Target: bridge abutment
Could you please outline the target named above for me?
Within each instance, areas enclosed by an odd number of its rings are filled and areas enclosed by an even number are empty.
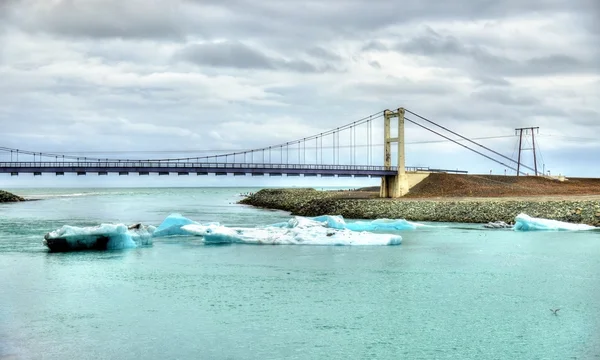
[[[402,196],[409,192],[409,185],[408,178],[407,174],[400,174],[396,175],[383,176],[382,178],[380,190],[380,197],[385,198],[397,198]]]

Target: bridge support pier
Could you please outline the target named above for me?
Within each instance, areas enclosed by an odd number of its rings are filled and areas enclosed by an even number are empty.
[[[387,170],[391,170],[391,142],[397,143],[397,152],[398,156],[397,175],[386,176],[382,177],[380,192],[380,197],[387,198],[398,198],[408,193],[409,187],[408,178],[405,169],[405,155],[404,118],[405,111],[403,107],[394,112],[389,110],[384,110],[384,166]],[[397,137],[391,137],[391,118],[398,117],[398,124]]]
[[[385,198],[396,198],[401,197],[407,193],[409,189],[408,178],[406,174],[399,175],[395,175],[387,176],[382,177],[380,193],[380,197]]]

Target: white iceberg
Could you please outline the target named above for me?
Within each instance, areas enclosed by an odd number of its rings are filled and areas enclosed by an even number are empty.
[[[53,251],[101,250],[109,250],[131,248],[150,245],[152,244],[152,237],[155,227],[138,224],[129,227],[123,224],[100,224],[102,225],[91,227],[80,227],[65,225],[54,231],[47,233],[44,237],[43,244]]]
[[[363,245],[400,245],[402,240],[401,236],[388,234],[374,234],[366,232],[359,232],[346,229],[332,229],[322,222],[302,217],[294,217],[288,221],[286,227],[281,224],[259,228],[232,228],[216,224],[201,225],[197,224],[184,225],[181,229],[198,236],[202,236],[205,244],[224,244],[235,243],[269,245],[336,245],[340,246]]]
[[[496,221],[494,222],[488,222],[487,224],[483,225],[484,228],[497,229],[512,229],[513,227],[513,225],[508,224],[502,221]]]
[[[576,224],[541,218],[535,218],[522,213],[516,216],[515,221],[514,230],[519,231],[575,231],[592,230],[597,228],[593,226],[582,224]]]

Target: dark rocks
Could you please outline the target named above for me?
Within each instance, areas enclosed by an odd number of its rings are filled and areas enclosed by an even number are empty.
[[[313,189],[279,189],[275,190],[262,190],[240,202],[244,204],[289,211],[294,215],[307,216],[332,215],[341,215],[347,218],[374,219],[379,218],[400,218],[413,221],[426,221],[480,223],[498,222],[511,223],[519,213],[525,213],[531,216],[562,221],[595,225],[600,225],[600,200],[558,200],[536,199],[519,200],[500,198],[448,200],[416,199],[357,199],[336,197],[336,192],[317,191]]]
[[[581,214],[571,214],[566,218],[566,222],[575,223],[580,223],[582,220],[582,218]]]
[[[596,206],[594,211],[595,213],[593,218],[592,223],[591,225],[598,226],[600,226],[600,204]]]
[[[65,238],[50,238],[47,233],[45,237],[43,243],[49,248],[51,252],[65,252],[87,250],[107,250],[110,237],[103,235],[96,236],[93,241],[70,241]]]
[[[306,189],[302,188],[303,189],[264,189],[240,201],[239,203],[260,207],[283,210],[293,212],[313,201],[324,199],[334,196],[336,193],[319,191],[310,188]]]
[[[21,197],[5,191],[0,190],[0,203],[9,202],[14,202],[25,201],[25,199]]]

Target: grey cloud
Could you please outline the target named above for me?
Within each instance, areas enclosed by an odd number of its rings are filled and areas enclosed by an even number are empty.
[[[381,69],[381,64],[377,61],[370,61],[368,62],[370,66],[377,69]]]
[[[251,0],[176,0],[170,1],[148,0],[131,0],[127,1],[111,0],[98,1],[65,0],[49,4],[46,0],[11,1],[6,6],[13,15],[11,21],[15,26],[31,31],[38,31],[73,37],[111,37],[163,39],[193,34],[207,38],[241,35],[246,37],[285,38],[297,40],[320,38],[326,40],[363,34],[365,29],[371,32],[392,25],[413,25],[424,21],[504,18],[533,11],[542,14],[556,12],[586,14],[598,9],[593,0],[534,0],[528,1],[514,0],[475,2],[468,0],[436,3],[435,7],[421,0],[410,0],[402,3],[386,0],[348,0],[342,8],[335,2],[293,0],[284,2],[268,0],[258,2]]]
[[[3,1],[5,2],[0,1],[0,46],[3,44],[1,43],[3,34],[6,30],[8,27],[8,20],[14,1],[10,0],[6,1]],[[2,51],[1,47],[0,49],[0,53]]]
[[[398,98],[399,95],[405,99],[410,96],[426,96],[447,95],[453,92],[453,84],[443,81],[421,81],[417,82],[406,78],[400,78],[388,77],[385,82],[356,82],[350,85],[351,91],[362,96],[377,97],[383,97]]]
[[[541,91],[519,86],[484,87],[466,88],[456,87],[451,79],[434,81],[415,82],[404,79],[387,79],[378,83],[364,84],[358,83],[352,86],[352,99],[370,99],[374,105],[380,104],[404,106],[433,120],[449,124],[450,129],[459,124],[472,124],[476,126],[492,125],[498,128],[506,128],[505,134],[510,134],[514,127],[533,125],[543,126],[547,130],[577,125],[577,129],[571,128],[574,133],[600,133],[600,110],[591,98],[588,106],[583,105],[577,99],[565,98],[557,90]],[[576,89],[580,97],[588,92],[584,89]]]
[[[536,57],[529,60],[529,64],[532,66],[548,67],[552,68],[557,67],[561,68],[566,67],[572,67],[581,66],[582,62],[576,59],[566,55],[562,54],[557,54],[544,57]]]
[[[396,50],[421,55],[433,56],[440,55],[466,55],[473,56],[482,53],[482,49],[468,47],[453,36],[444,36],[430,28],[426,28],[426,33],[399,43],[395,45]]]
[[[598,110],[581,108],[576,108],[570,110],[568,114],[570,123],[574,125],[578,125],[583,126],[590,127],[590,131],[589,134],[599,134],[591,130],[595,127],[600,131],[600,107]]]
[[[496,89],[487,89],[476,91],[471,95],[475,101],[480,100],[488,102],[492,102],[504,105],[515,106],[533,106],[540,105],[541,101],[535,97],[518,92],[510,88]]]
[[[560,117],[568,118],[568,112],[554,106],[545,105],[537,106],[518,106],[502,104],[501,102],[489,102],[475,101],[469,96],[453,98],[451,102],[442,102],[430,107],[426,110],[433,118],[449,119],[462,122],[466,122],[476,124],[488,123],[511,128],[516,126],[526,124],[531,119],[538,117]]]
[[[98,39],[92,42],[82,41],[77,42],[80,51],[85,53],[89,58],[96,58],[105,63],[115,65],[126,63],[134,64],[139,67],[167,65],[171,63],[172,52],[169,48],[168,44],[145,41],[132,41],[117,39]],[[160,46],[165,44],[164,48]]]
[[[175,57],[199,65],[214,67],[225,67],[243,69],[288,70],[306,73],[315,72],[323,72],[333,69],[327,66],[320,68],[306,61],[298,59],[289,60],[281,58],[269,56],[241,42],[237,42],[225,41],[226,42],[191,44],[186,46],[177,53]]]
[[[481,1],[461,0],[450,2],[438,2],[432,7],[430,3],[419,0],[411,0],[400,3],[387,0],[372,0],[367,2],[360,0],[345,0],[343,8],[334,2],[329,2],[294,0],[284,2],[269,0],[258,2],[250,0],[186,0],[190,3],[197,4],[209,4],[238,9],[241,13],[274,21],[282,18],[297,24],[303,24],[307,28],[316,26],[320,29],[331,27],[343,31],[351,29],[367,29],[372,30],[386,27],[393,24],[403,24],[419,22],[430,20],[441,20],[445,19],[460,20],[487,19],[492,18],[499,19],[534,11],[541,14],[557,12],[563,12],[567,13],[578,12],[587,13],[597,7],[594,0],[576,0],[572,1],[556,0],[533,0],[527,1],[515,0],[493,1]],[[296,11],[301,7],[303,11]]]
[[[500,77],[496,77],[492,76],[482,75],[483,76],[475,77],[475,79],[481,84],[479,85],[488,86],[498,86],[503,87],[512,85],[511,84],[511,83],[505,79]]]
[[[198,64],[219,67],[228,67],[254,69],[272,69],[275,67],[274,60],[242,43],[238,42],[223,42],[219,43],[214,43],[192,44],[187,46],[180,50],[177,56],[190,62]]]
[[[279,68],[284,69],[288,69],[300,72],[306,72],[304,73],[315,72],[323,72],[313,65],[305,61],[301,60],[277,60],[276,63]]]
[[[451,103],[437,103],[433,106],[422,109],[412,106],[412,110],[430,118],[438,123],[445,124],[451,128],[456,128],[457,124],[470,124],[470,126],[483,127],[492,126],[497,129],[496,134],[501,135],[511,135],[515,127],[540,126],[540,133],[553,133],[558,129],[573,136],[600,133],[600,123],[598,115],[586,109],[573,108],[565,109],[553,104],[543,104],[528,106],[505,105],[499,102],[479,102],[469,98],[457,98]],[[577,116],[578,120],[574,120]]]
[[[341,56],[323,48],[324,47],[315,46],[310,48],[305,52],[313,57],[329,61],[340,61],[342,60]]]
[[[594,71],[595,66],[593,63],[581,60],[567,55],[559,54],[553,54],[551,55],[531,58],[521,63],[513,61],[508,62],[509,66],[507,66],[506,70],[509,75],[511,71],[517,75],[534,75],[557,74],[588,74]]]
[[[598,59],[591,59],[581,60],[565,54],[556,54],[532,57],[523,61],[518,61],[506,56],[495,53],[502,53],[501,49],[492,49],[488,46],[471,43],[459,39],[451,35],[444,35],[429,28],[424,33],[412,38],[401,41],[394,46],[395,50],[405,54],[408,53],[418,55],[427,58],[430,63],[442,63],[447,67],[461,67],[468,70],[498,76],[523,76],[557,74],[585,74],[596,71]]]
[[[30,0],[28,1],[15,1],[7,6],[7,17],[14,26],[26,31],[36,32],[45,32],[64,36],[80,38],[128,38],[139,39],[144,38],[163,39],[183,36],[185,29],[180,21],[185,16],[178,7],[165,2],[155,0],[145,1],[138,0],[118,1],[97,1],[69,0],[57,1],[49,3],[44,0]]]
[[[370,40],[364,44],[361,48],[361,51],[365,52],[366,51],[388,51],[389,47],[382,42],[378,40]]]

